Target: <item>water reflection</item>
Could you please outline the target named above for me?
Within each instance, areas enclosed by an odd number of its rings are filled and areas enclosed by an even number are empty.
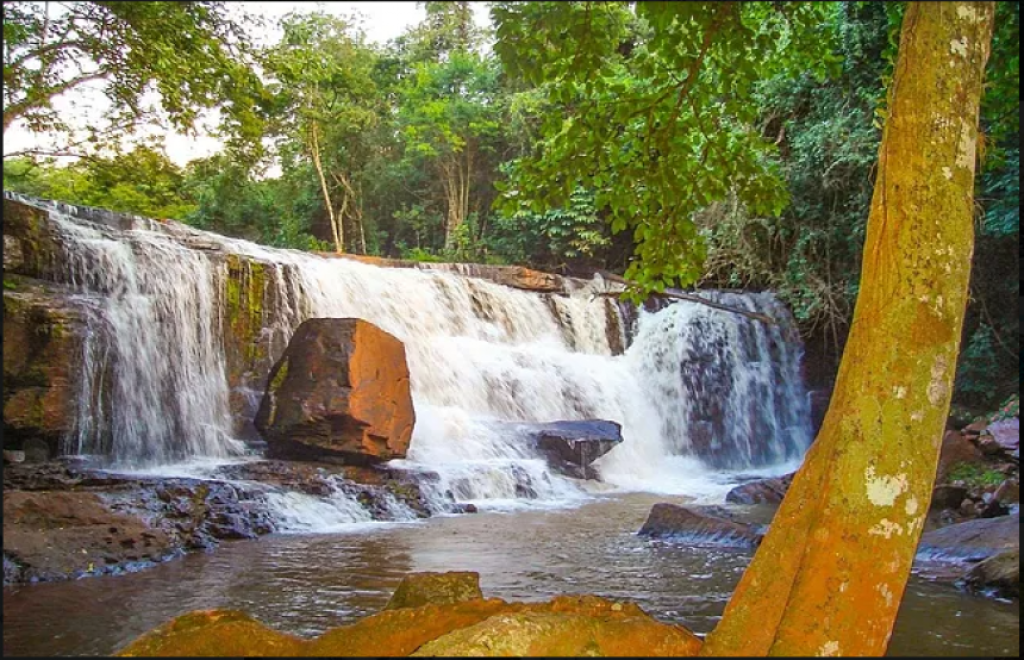
[[[384,526],[375,530],[342,535],[268,537],[258,541],[227,544],[212,554],[194,555],[140,574],[4,590],[4,655],[110,654],[143,632],[181,613],[198,608],[238,608],[279,629],[308,637],[379,610],[407,571],[478,570],[485,595],[520,600],[544,600],[559,593],[589,593],[635,601],[659,619],[683,624],[702,634],[713,628],[750,557],[748,553],[691,548],[634,536],[653,503],[675,498],[638,494],[603,498],[573,510],[492,513],[433,519],[421,524]],[[1013,655],[1019,654],[1019,606],[965,595],[952,589],[914,579],[909,586],[890,649],[892,655]]]

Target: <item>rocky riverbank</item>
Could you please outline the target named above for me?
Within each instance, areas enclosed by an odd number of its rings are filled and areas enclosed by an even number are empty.
[[[362,468],[280,461],[254,461],[220,467],[207,479],[122,475],[88,467],[80,461],[66,459],[42,463],[4,464],[3,525],[4,585],[28,583],[139,571],[191,551],[212,550],[225,541],[254,538],[281,530],[284,522],[274,514],[273,496],[346,497],[363,509],[367,520],[404,520],[427,517],[436,513],[472,511],[435,487],[430,473],[415,473],[386,467]]]
[[[951,429],[944,435],[930,508],[913,570],[923,577],[986,595],[1019,599],[1019,416],[1019,403],[1011,402],[998,413],[978,419],[959,430]],[[734,488],[726,496],[727,503],[741,506],[731,509],[716,507],[683,507],[670,504],[656,504],[638,534],[697,545],[711,545],[747,549],[756,548],[766,530],[746,506],[755,505],[762,516],[764,507],[778,508],[795,475],[790,474],[782,477],[753,480]]]

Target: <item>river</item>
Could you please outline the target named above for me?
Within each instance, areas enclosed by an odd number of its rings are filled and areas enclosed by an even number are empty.
[[[635,536],[654,502],[686,503],[687,497],[611,493],[593,496],[579,507],[486,512],[406,523],[356,525],[351,532],[323,534],[281,534],[254,541],[229,542],[213,553],[192,555],[137,574],[4,589],[3,602],[4,656],[109,655],[142,633],[175,616],[194,609],[231,608],[244,610],[272,628],[310,637],[380,610],[405,573],[419,571],[469,570],[479,572],[484,596],[516,600],[544,600],[561,593],[586,593],[634,601],[659,620],[682,624],[703,635],[713,628],[751,556],[748,552],[693,547]],[[973,596],[915,577],[909,583],[889,649],[891,656],[1019,655],[1019,604]],[[748,512],[763,519],[764,511]]]

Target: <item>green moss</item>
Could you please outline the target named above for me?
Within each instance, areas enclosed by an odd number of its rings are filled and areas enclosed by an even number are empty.
[[[287,359],[282,361],[277,371],[274,375],[271,382],[270,390],[277,392],[286,378],[288,373],[288,363]]]
[[[5,277],[3,282],[3,286],[5,290],[15,290],[18,288],[16,283],[10,277]]]
[[[998,485],[1004,481],[1006,477],[1003,473],[997,470],[989,469],[983,467],[975,463],[962,462],[953,466],[950,471],[948,479],[954,482],[958,481],[963,482],[966,486],[978,488],[988,486]]]

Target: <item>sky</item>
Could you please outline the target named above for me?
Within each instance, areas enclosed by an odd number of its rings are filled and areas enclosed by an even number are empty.
[[[228,5],[243,7],[249,12],[262,17],[271,25],[290,12],[306,13],[316,11],[350,16],[354,13],[362,15],[361,24],[369,40],[382,43],[396,37],[425,17],[425,10],[415,2],[385,2],[333,1],[329,2],[235,2]],[[169,158],[180,166],[193,159],[207,157],[218,151],[221,145],[220,141],[204,133],[194,138],[162,131],[154,130],[148,133],[162,138]],[[74,90],[57,99],[54,104],[65,116],[73,117],[86,125],[102,113],[106,101],[96,86],[83,90]],[[3,141],[3,153],[7,154],[28,149],[44,149],[52,145],[52,137],[31,133],[16,123],[5,133]],[[488,9],[485,2],[473,2],[474,18],[479,25],[489,25]],[[265,45],[273,43],[281,32],[272,28],[265,31],[253,32],[254,40]]]

